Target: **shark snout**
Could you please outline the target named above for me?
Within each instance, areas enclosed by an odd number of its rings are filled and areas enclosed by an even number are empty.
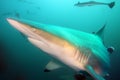
[[[7,18],[8,24],[9,22],[12,26],[13,27],[17,29],[19,31],[23,33],[24,33],[26,29],[23,24],[13,19]]]
[[[13,27],[19,31],[20,32],[24,34],[25,36],[34,38],[36,36],[32,36],[35,35],[34,32],[36,29],[32,27],[31,26],[16,20],[9,18],[7,18],[8,23],[12,25],[12,27]]]

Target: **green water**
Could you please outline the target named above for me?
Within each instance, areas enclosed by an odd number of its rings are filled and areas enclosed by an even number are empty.
[[[8,65],[6,73],[0,75],[0,80],[9,80],[13,80],[16,75],[18,74],[22,76],[27,80],[65,80],[60,78],[60,76],[71,75],[73,74],[71,69],[66,69],[68,68],[58,70],[48,73],[44,73],[43,71],[45,67],[45,66],[51,58],[51,57],[45,54],[41,51],[32,45],[16,30],[9,25],[6,20],[7,17],[16,17],[22,19],[26,19],[35,21],[48,24],[57,25],[69,28],[77,29],[86,32],[90,33],[98,31],[104,24],[107,24],[105,29],[104,36],[104,40],[106,47],[110,46],[114,46],[115,47],[115,51],[114,53],[110,55],[111,59],[111,63],[110,76],[107,80],[119,80],[120,78],[119,76],[120,72],[119,58],[120,56],[119,51],[120,53],[120,30],[119,25],[120,27],[120,9],[119,11],[120,6],[120,2],[119,0],[115,0],[115,5],[111,10],[108,6],[104,5],[95,6],[77,7],[73,5],[79,1],[77,0],[1,0],[0,3],[0,51],[1,49],[0,54],[6,55],[5,56],[5,60],[7,65]],[[114,1],[112,0],[95,0],[99,2],[104,2],[108,3]],[[79,0],[80,2],[84,2],[84,0],[80,0]],[[64,79],[67,80],[71,80],[69,79]],[[89,1],[87,0],[85,0],[85,1]]]

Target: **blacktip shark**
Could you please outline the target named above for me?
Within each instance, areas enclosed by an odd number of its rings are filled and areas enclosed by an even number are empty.
[[[78,72],[82,71],[86,71],[89,74],[96,80],[106,80],[102,77],[107,74],[107,70],[109,69],[110,64],[109,53],[106,48],[102,42],[102,41],[96,34],[92,34],[76,30],[68,28],[57,26],[45,24],[38,23],[33,21],[25,20],[20,20],[11,18],[7,18],[7,21],[15,28],[27,37],[28,41],[51,56],[60,61],[69,67],[73,69]],[[53,61],[50,61],[46,66],[45,70],[47,71],[51,71],[56,69],[61,68],[61,65]],[[110,49],[112,49],[111,47]]]
[[[106,5],[110,8],[113,8],[115,4],[115,2],[106,3],[93,1],[90,1],[86,2],[79,2],[73,5],[76,6],[81,7],[88,6],[101,5]]]

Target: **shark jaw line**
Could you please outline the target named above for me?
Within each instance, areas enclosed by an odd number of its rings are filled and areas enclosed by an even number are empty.
[[[26,38],[34,45],[38,47],[38,49],[40,45],[42,45],[46,44],[45,46],[48,47],[48,46],[46,43],[40,40],[30,37]]]

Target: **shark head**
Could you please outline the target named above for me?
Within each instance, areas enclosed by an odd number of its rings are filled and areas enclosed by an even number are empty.
[[[44,26],[46,25],[39,24],[40,25],[38,26],[39,25],[35,23],[33,25],[32,22],[21,20],[9,18],[7,18],[7,20],[13,27],[26,36],[29,41],[36,46],[44,51],[48,53],[53,53],[55,52],[51,50],[55,50],[55,47],[52,47],[53,45],[56,41],[55,41],[52,39],[59,40],[58,38],[53,35],[52,35],[44,30]],[[37,27],[41,27],[40,29]]]

